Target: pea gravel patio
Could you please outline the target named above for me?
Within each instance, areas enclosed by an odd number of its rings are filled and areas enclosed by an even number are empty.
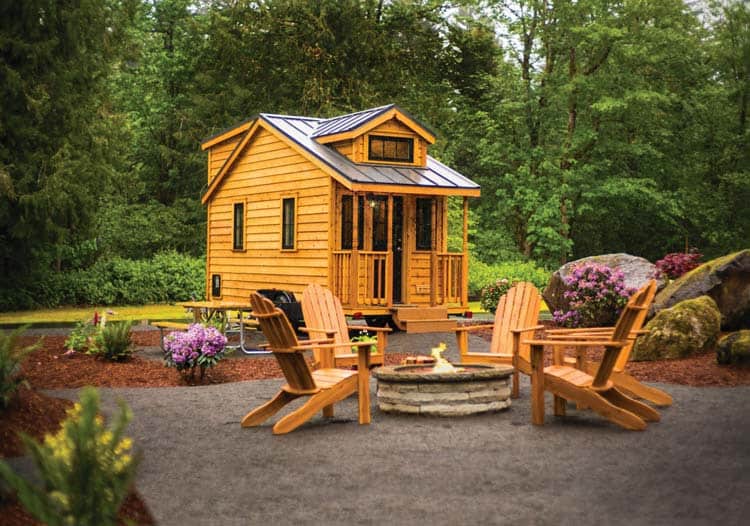
[[[565,420],[551,416],[551,397],[545,427],[530,425],[529,380],[524,378],[521,397],[505,412],[456,418],[420,417],[385,414],[376,409],[374,378],[371,383],[373,415],[371,426],[358,426],[356,397],[337,405],[337,417],[331,422],[318,418],[285,436],[272,436],[270,425],[242,430],[238,421],[249,410],[272,397],[282,380],[254,381],[198,387],[102,389],[105,413],[115,411],[117,398],[127,401],[135,415],[128,431],[144,454],[136,485],[159,525],[336,524],[420,524],[441,525],[472,524],[744,524],[750,514],[750,387],[707,388],[661,385],[675,397],[674,407],[662,410],[662,421],[641,432],[626,432],[588,412],[571,411]],[[388,350],[427,353],[430,345],[442,340],[455,347],[451,334],[407,335],[393,334]],[[55,396],[77,397],[76,390],[52,391]],[[472,337],[471,346],[488,346],[482,339]]]

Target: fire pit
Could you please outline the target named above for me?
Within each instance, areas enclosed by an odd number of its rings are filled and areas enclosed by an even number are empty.
[[[510,378],[514,367],[503,365],[486,365],[474,364],[459,367],[452,371],[444,370],[440,367],[431,365],[407,365],[382,367],[372,371],[378,381],[377,396],[378,406],[381,411],[388,412],[433,415],[438,416],[456,416],[501,410],[510,406]]]

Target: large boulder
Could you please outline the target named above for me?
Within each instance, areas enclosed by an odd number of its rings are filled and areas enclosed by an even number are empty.
[[[721,324],[723,330],[728,331],[743,329],[750,329],[750,248],[742,251],[712,260],[692,270],[665,287],[655,298],[651,313],[653,314],[677,304],[685,300],[705,295],[709,296],[716,302],[722,318]]]
[[[719,337],[721,315],[713,299],[707,296],[684,301],[671,308],[663,310],[647,323],[645,329],[650,331],[637,339],[633,349],[632,360],[654,360],[682,358],[706,352],[714,348]]]
[[[744,363],[750,363],[750,330],[744,330],[728,334],[720,339],[717,346],[717,362],[721,364]]]
[[[656,269],[655,265],[643,258],[623,253],[617,253],[587,257],[567,263],[553,273],[548,284],[543,293],[543,297],[551,312],[558,310],[568,310],[568,303],[564,296],[566,289],[565,280],[573,271],[577,267],[587,263],[594,263],[607,266],[615,270],[620,270],[624,275],[625,285],[630,288],[638,289],[654,276]],[[659,287],[664,283],[660,282]]]

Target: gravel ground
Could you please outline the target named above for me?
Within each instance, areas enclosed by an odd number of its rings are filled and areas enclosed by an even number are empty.
[[[273,420],[258,428],[241,429],[239,422],[246,412],[268,400],[279,389],[280,379],[191,387],[102,389],[105,413],[115,411],[117,399],[124,399],[135,412],[129,431],[144,454],[136,485],[159,525],[332,524],[600,524],[745,524],[750,511],[750,440],[750,412],[743,409],[750,395],[750,387],[708,388],[660,385],[674,396],[675,406],[662,410],[662,421],[641,432],[626,432],[591,413],[572,410],[565,419],[552,417],[550,397],[544,427],[530,425],[529,380],[522,377],[522,395],[508,411],[458,418],[399,416],[377,411],[374,378],[371,382],[373,412],[372,425],[358,426],[355,397],[336,405],[337,415],[331,422],[318,417],[286,436],[271,435]],[[390,352],[420,352],[442,340],[453,343],[451,334],[393,335],[389,342]],[[76,390],[52,391],[55,396],[76,398]],[[488,346],[485,341],[472,337],[471,346]]]

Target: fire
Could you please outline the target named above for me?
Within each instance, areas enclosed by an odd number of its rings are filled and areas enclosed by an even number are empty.
[[[446,350],[446,344],[442,341],[438,346],[431,349],[431,355],[435,360],[435,364],[433,368],[433,372],[442,373],[447,373],[458,372],[462,370],[453,366],[452,364],[442,357],[442,353]]]

